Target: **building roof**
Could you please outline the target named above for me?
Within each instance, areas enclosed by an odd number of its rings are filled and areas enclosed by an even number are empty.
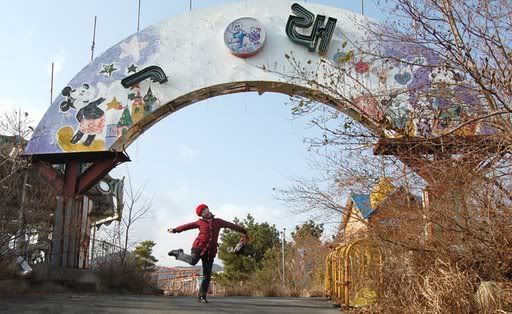
[[[366,220],[374,211],[371,207],[370,195],[368,194],[361,194],[351,193],[350,196],[355,205],[360,212],[362,217]]]

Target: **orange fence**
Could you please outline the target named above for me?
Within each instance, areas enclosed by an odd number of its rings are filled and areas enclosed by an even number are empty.
[[[379,292],[382,286],[382,254],[380,248],[373,242],[365,239],[337,247],[326,257],[325,288],[327,294],[336,305],[347,307],[359,307],[372,304],[377,300]]]

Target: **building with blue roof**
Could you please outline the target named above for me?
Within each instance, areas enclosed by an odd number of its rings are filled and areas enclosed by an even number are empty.
[[[421,198],[416,197],[403,187],[395,187],[388,178],[381,178],[377,184],[372,189],[371,193],[351,192],[348,197],[346,205],[343,211],[342,222],[340,226],[339,239],[343,242],[348,243],[368,236],[368,227],[373,223],[379,222],[384,227],[386,232],[396,230],[401,226],[400,218],[403,213],[399,213],[395,210],[404,208],[407,206],[397,206],[396,202],[403,204],[410,201],[413,206],[421,206]]]

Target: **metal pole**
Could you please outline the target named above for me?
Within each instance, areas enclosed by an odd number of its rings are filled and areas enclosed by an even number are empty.
[[[192,0],[190,0],[189,3],[189,9],[191,12],[192,8]]]
[[[25,260],[28,264],[29,257],[29,253],[30,239],[31,235],[30,230],[25,229],[25,206],[24,206],[26,198],[26,189],[28,176],[28,172],[25,171],[24,179],[23,182],[21,199],[20,210],[19,208],[20,213],[22,228],[23,228],[22,233],[21,233],[26,240],[25,245]]]
[[[141,4],[141,0],[139,0],[138,3],[138,13],[137,17],[138,15],[137,24],[137,32],[139,31],[140,27],[140,14]]]
[[[97,16],[94,17],[93,35],[93,36],[91,48],[91,62],[93,61],[94,55],[95,42],[96,28]]]
[[[283,228],[282,235],[282,280],[283,288],[285,285],[285,240],[285,232],[286,228]]]
[[[364,15],[364,0],[361,0],[361,14]]]
[[[51,80],[50,97],[50,105],[52,104],[53,98],[53,93],[54,77],[54,62],[52,62],[51,65]]]

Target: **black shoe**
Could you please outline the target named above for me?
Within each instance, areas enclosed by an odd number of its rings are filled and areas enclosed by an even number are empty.
[[[174,256],[176,258],[178,257],[180,253],[183,253],[183,249],[178,249],[176,250],[172,250],[168,252],[169,257],[170,256]]]
[[[200,296],[197,301],[201,303],[208,303],[207,299],[205,298],[207,297],[201,296]]]
[[[85,146],[90,146],[95,138],[95,135],[88,135],[84,143]]]
[[[83,137],[84,133],[80,131],[77,131],[77,132],[72,138],[70,141],[70,143],[75,144]]]

